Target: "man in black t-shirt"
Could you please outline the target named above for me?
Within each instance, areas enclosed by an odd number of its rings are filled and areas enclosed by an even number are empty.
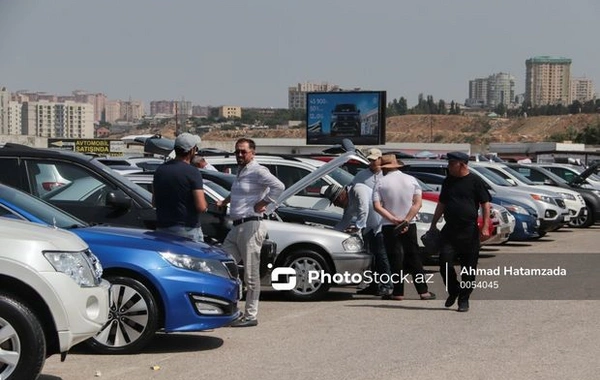
[[[445,303],[445,307],[451,307],[458,297],[458,312],[465,312],[469,310],[469,297],[472,292],[479,254],[480,241],[489,238],[490,208],[491,197],[482,180],[470,172],[468,166],[468,155],[462,152],[452,152],[447,154],[448,162],[448,175],[443,183],[439,201],[436,208],[431,225],[430,230],[437,230],[436,224],[443,214],[445,219],[445,224],[441,232],[442,240],[440,252],[440,273],[447,287],[449,295]],[[457,281],[457,276],[453,263],[457,255],[461,265],[461,281]],[[482,207],[483,225],[480,232],[477,224],[478,212],[479,207]]]
[[[207,210],[207,203],[204,195],[202,175],[190,162],[197,152],[197,145],[200,141],[200,137],[187,133],[182,133],[175,139],[175,158],[159,166],[154,174],[153,185],[154,190],[153,197],[153,203],[156,207],[157,215],[157,231],[170,233],[189,238],[195,241],[203,241],[203,235],[199,220],[199,214]]]

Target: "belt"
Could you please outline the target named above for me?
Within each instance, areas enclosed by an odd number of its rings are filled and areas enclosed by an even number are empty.
[[[233,225],[236,226],[237,226],[246,222],[253,221],[258,221],[262,220],[262,217],[256,216],[252,216],[254,217],[250,217],[238,219],[233,221]]]

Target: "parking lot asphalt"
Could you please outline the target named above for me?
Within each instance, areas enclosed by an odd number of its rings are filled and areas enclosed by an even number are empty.
[[[541,261],[527,261],[525,265],[568,268],[568,282],[557,283],[548,277],[528,279],[527,292],[517,293],[525,276],[499,276],[500,286],[505,291],[501,297],[494,296],[490,289],[475,289],[469,313],[457,313],[455,308],[444,308],[445,291],[434,266],[427,267],[433,276],[430,289],[438,294],[438,300],[420,301],[413,286],[406,285],[406,301],[384,301],[374,297],[354,295],[354,289],[336,287],[324,301],[307,303],[285,301],[279,292],[262,291],[258,326],[250,328],[224,328],[198,333],[176,334],[159,334],[141,354],[127,356],[95,355],[81,347],[75,347],[62,364],[56,355],[46,361],[40,380],[121,379],[125,380],[158,379],[417,379],[596,379],[600,370],[597,347],[600,336],[597,320],[600,309],[597,282],[598,267],[593,264],[600,255],[600,225],[585,230],[567,229],[551,233],[542,240],[484,247],[479,267],[490,268],[516,266],[517,258],[528,256],[548,258]]]

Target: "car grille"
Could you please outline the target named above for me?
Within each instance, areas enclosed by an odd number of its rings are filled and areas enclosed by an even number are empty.
[[[233,261],[225,261],[223,262],[227,269],[229,273],[231,278],[237,279],[239,277],[239,273],[237,264]]]
[[[560,199],[556,198],[556,202],[559,207],[564,208],[565,208],[565,203],[563,199]]]

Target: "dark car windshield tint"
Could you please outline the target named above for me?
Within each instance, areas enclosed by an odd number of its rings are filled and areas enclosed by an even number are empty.
[[[23,192],[0,184],[0,198],[7,202],[36,217],[48,224],[61,228],[86,227],[86,223],[39,199]]]

